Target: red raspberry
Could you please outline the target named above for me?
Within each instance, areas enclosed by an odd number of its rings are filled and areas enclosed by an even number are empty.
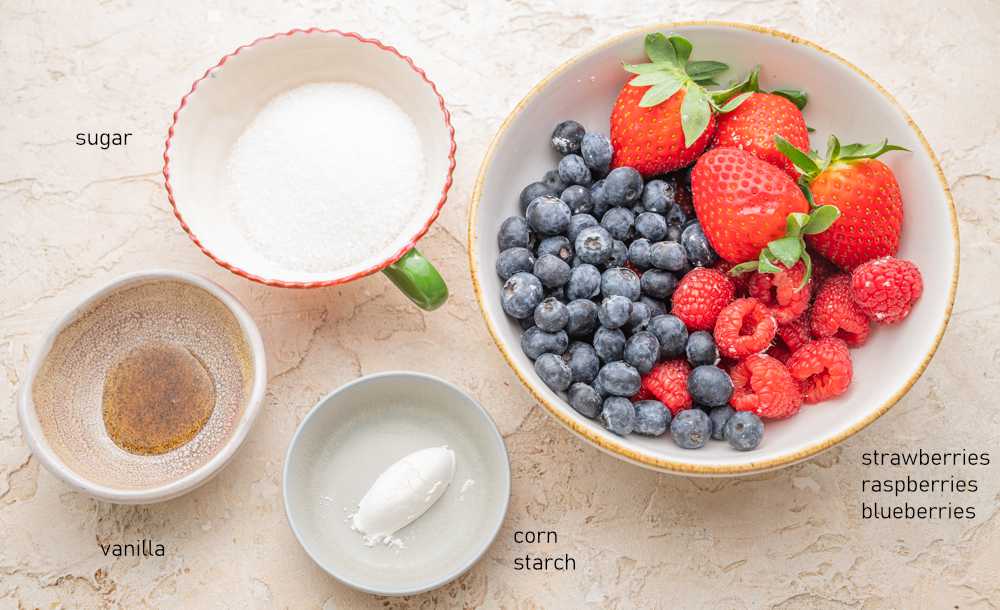
[[[789,269],[781,265],[783,269],[780,273],[753,273],[750,278],[748,288],[750,296],[755,297],[771,309],[777,322],[782,325],[799,317],[807,310],[811,300],[812,278],[803,285],[802,281],[805,274],[805,265],[800,261]]]
[[[655,396],[642,385],[639,390],[631,399],[633,402],[637,402],[645,400],[655,399]]]
[[[770,309],[755,298],[736,299],[724,308],[719,314],[715,325],[714,336],[721,354],[733,358],[742,358],[751,354],[763,352],[770,346],[777,330],[777,323]]]
[[[843,340],[835,338],[826,338],[810,342],[794,352],[786,364],[793,378],[800,382],[800,386],[805,402],[816,403],[839,395],[846,391],[852,379],[852,364],[848,348]]]
[[[779,324],[777,331],[778,336],[790,352],[794,352],[804,345],[812,340],[810,329],[810,315],[807,313],[785,324]]]
[[[812,278],[815,289],[827,279],[841,272],[835,265],[824,258],[814,253],[811,253],[812,269]]]
[[[748,285],[751,274],[748,272],[736,275],[730,274],[730,270],[736,265],[722,259],[720,259],[713,267],[726,274],[734,286],[735,290],[734,294],[738,298],[748,296]]]
[[[855,303],[871,318],[876,322],[887,324],[897,323],[908,315],[912,306],[921,296],[923,287],[921,274],[917,266],[910,261],[886,256],[863,263],[854,270],[851,277],[851,292]]]
[[[777,342],[770,347],[766,353],[768,355],[787,365],[787,361],[791,354],[788,348],[783,343]]]
[[[658,365],[642,378],[640,393],[647,392],[668,407],[674,416],[680,411],[691,407],[692,400],[687,388],[687,379],[691,369],[686,360],[676,359],[666,361]]]
[[[712,330],[720,311],[734,299],[734,285],[724,273],[715,269],[698,267],[692,270],[682,278],[672,296],[672,313],[684,322],[689,330]]]
[[[842,339],[851,347],[861,346],[866,340],[870,331],[870,324],[866,315],[851,297],[850,288],[851,277],[846,274],[839,274],[828,279],[818,291],[811,313],[811,332],[817,338],[835,336]]]
[[[777,419],[789,417],[797,413],[801,406],[802,398],[798,385],[784,365],[774,358],[764,354],[752,354],[731,369],[730,374],[735,387],[730,403],[735,410],[751,411],[764,418]]]

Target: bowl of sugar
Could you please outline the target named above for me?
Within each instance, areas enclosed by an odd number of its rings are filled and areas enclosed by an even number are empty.
[[[436,268],[416,250],[416,242],[428,231],[446,200],[455,164],[454,130],[443,98],[423,70],[391,46],[348,32],[314,29],[291,31],[261,38],[228,54],[194,83],[174,114],[165,145],[163,174],[174,214],[195,244],[218,265],[251,280],[278,287],[305,288],[338,285],[381,271],[420,308],[432,310],[446,301],[448,290]]]

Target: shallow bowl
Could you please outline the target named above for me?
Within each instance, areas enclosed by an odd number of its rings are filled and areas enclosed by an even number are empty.
[[[958,279],[959,243],[955,209],[938,161],[919,128],[889,93],[855,65],[814,43],[763,27],[717,22],[657,24],[618,36],[565,63],[537,84],[508,116],[490,146],[476,182],[469,220],[469,257],[475,292],[491,335],[510,367],[544,408],[569,430],[613,455],[636,464],[665,471],[701,475],[735,475],[772,469],[801,461],[848,438],[880,417],[911,388],[932,358],[950,317]],[[520,187],[536,180],[558,160],[547,138],[557,123],[571,118],[596,131],[606,133],[613,102],[628,77],[620,63],[644,63],[643,41],[647,32],[681,33],[694,44],[694,59],[716,59],[732,66],[724,78],[735,78],[760,63],[762,84],[766,89],[804,88],[811,96],[804,112],[807,124],[814,128],[812,146],[823,149],[828,135],[835,132],[842,142],[875,142],[884,137],[913,151],[882,156],[898,178],[904,199],[905,219],[899,256],[915,261],[924,275],[924,294],[905,323],[876,329],[867,345],[852,352],[855,378],[849,391],[836,399],[805,408],[791,420],[768,423],[763,443],[755,451],[740,453],[716,441],[697,451],[680,449],[667,438],[620,437],[574,411],[563,398],[543,385],[519,346],[521,327],[503,313],[499,302],[502,283],[493,270],[498,253],[496,233],[505,218],[519,213],[518,196]]]

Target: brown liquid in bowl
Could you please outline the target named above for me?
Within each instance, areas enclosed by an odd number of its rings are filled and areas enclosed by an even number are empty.
[[[156,455],[165,453],[187,443],[199,433],[211,416],[216,400],[214,384],[209,371],[197,357],[184,347],[166,343],[152,343],[138,346],[129,352],[111,368],[105,380],[102,399],[104,424],[111,439],[124,450],[141,455]]]

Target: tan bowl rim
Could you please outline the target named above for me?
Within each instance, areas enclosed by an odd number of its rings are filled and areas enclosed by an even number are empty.
[[[634,29],[613,37],[563,63],[536,84],[515,107],[500,126],[487,151],[476,180],[469,211],[467,247],[471,277],[477,301],[491,337],[509,366],[535,399],[560,423],[602,450],[634,464],[661,471],[692,475],[738,475],[780,468],[809,458],[845,440],[871,424],[899,401],[923,373],[941,342],[953,309],[959,274],[959,234],[956,208],[948,185],[936,156],[922,132],[907,112],[887,90],[861,69],[839,55],[803,38],[767,27],[744,23],[708,20],[661,23]],[[817,51],[837,61],[857,73],[885,97],[904,119],[916,136],[933,165],[949,208],[953,242],[954,263],[945,312],[932,345],[906,382],[886,401],[854,426],[832,437],[820,440],[801,450],[778,457],[737,465],[711,465],[693,464],[643,455],[615,439],[604,439],[593,432],[589,426],[575,421],[534,389],[533,384],[521,375],[491,322],[484,303],[475,254],[478,238],[475,225],[486,173],[501,138],[512,121],[547,84],[574,64],[622,41],[650,31],[665,31],[689,26],[730,28],[773,36]]]
[[[48,471],[68,485],[102,500],[125,504],[143,504],[164,501],[183,495],[206,482],[225,466],[245,440],[260,410],[267,383],[266,353],[259,330],[249,313],[233,295],[214,282],[195,274],[167,269],[155,269],[129,273],[116,277],[88,294],[55,322],[37,346],[18,394],[18,415],[22,433],[32,453]],[[49,445],[36,413],[32,393],[35,378],[59,334],[95,303],[127,285],[147,283],[158,280],[183,282],[202,289],[221,301],[237,320],[252,353],[254,377],[251,391],[242,414],[230,437],[207,462],[180,478],[158,486],[141,489],[124,489],[96,483],[81,476],[64,462]]]

